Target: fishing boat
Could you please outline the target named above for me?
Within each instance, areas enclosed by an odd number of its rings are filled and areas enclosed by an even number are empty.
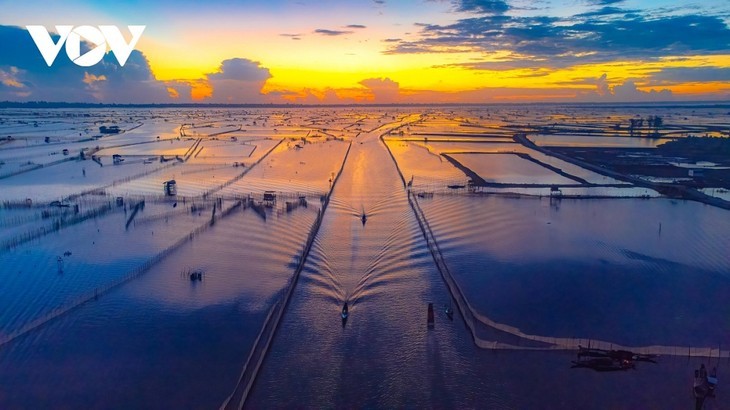
[[[652,354],[645,354],[637,353],[625,350],[609,350],[579,346],[578,357],[585,357],[610,358],[619,361],[623,360],[634,361],[640,361],[653,363],[657,363],[655,359],[659,356]]]
[[[616,360],[609,357],[599,357],[585,360],[572,361],[572,368],[588,368],[599,372],[618,371],[623,371],[635,368],[633,361],[627,360]]]
[[[589,368],[599,372],[614,371],[624,371],[630,369],[635,369],[635,363],[639,361],[656,363],[657,355],[636,353],[628,350],[609,350],[579,346],[577,361],[572,361],[572,368]]]
[[[367,216],[364,212],[361,217],[361,219],[363,226],[364,226],[367,220]]]
[[[342,308],[341,315],[342,320],[344,321],[348,318],[349,314],[348,308],[348,304],[349,303],[345,302]]]
[[[190,280],[193,281],[202,281],[202,275],[203,277],[202,271],[201,271],[197,270],[199,271],[194,271],[190,273]]]
[[[185,275],[188,276],[191,282],[202,281],[203,277],[203,271],[199,269],[188,269],[187,272],[184,272]]]
[[[693,391],[696,398],[704,400],[707,397],[714,397],[717,383],[717,369],[713,368],[709,376],[703,363],[698,370],[697,368],[694,372]]]
[[[717,368],[715,367],[714,366],[710,374],[707,378],[708,388],[709,389],[708,396],[714,397],[715,391],[716,386],[718,381],[717,376]]]
[[[444,311],[446,315],[449,319],[453,321],[453,314],[454,312],[452,307],[451,304],[444,306]]]
[[[428,305],[427,318],[427,326],[430,330],[434,328],[434,316],[433,303],[429,303]]]

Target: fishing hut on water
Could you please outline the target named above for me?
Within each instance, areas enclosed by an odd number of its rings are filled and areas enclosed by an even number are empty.
[[[265,191],[263,197],[263,205],[270,207],[274,206],[276,203],[276,195],[275,191]]]
[[[174,180],[168,180],[170,181],[165,181],[163,184],[163,189],[166,196],[175,196],[177,193],[177,188],[176,181]]]

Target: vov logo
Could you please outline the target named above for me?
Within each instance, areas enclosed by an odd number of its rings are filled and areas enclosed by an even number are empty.
[[[68,25],[56,25],[56,30],[60,37],[57,43],[53,42],[51,35],[45,27],[40,25],[31,25],[26,27],[45,61],[50,68],[64,44],[68,58],[78,66],[87,67],[92,66],[100,62],[106,53],[107,44],[116,57],[120,66],[124,66],[128,58],[141,36],[146,26],[137,25],[127,26],[132,36],[131,41],[127,43],[117,26],[105,25],[95,27],[86,25],[75,27]],[[82,38],[96,46],[81,56],[81,45]]]

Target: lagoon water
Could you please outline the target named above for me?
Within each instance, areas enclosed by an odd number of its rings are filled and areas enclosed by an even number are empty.
[[[18,136],[0,146],[0,209],[2,284],[0,291],[0,408],[219,408],[231,394],[273,306],[283,301],[311,232],[316,235],[245,403],[250,408],[330,407],[623,408],[687,408],[692,405],[691,373],[702,362],[728,369],[728,359],[716,357],[730,345],[730,244],[728,211],[707,205],[659,197],[633,198],[614,187],[616,195],[589,199],[469,192],[445,186],[466,183],[466,176],[439,154],[447,151],[487,180],[526,183],[577,184],[539,163],[546,163],[592,182],[617,182],[511,142],[449,142],[467,120],[472,128],[480,120],[472,107],[456,114],[446,110],[384,109],[356,110],[346,108],[326,110],[95,110],[96,119],[129,126],[129,132],[89,142],[77,141],[78,131],[94,135],[93,122],[68,121],[74,132],[64,133],[51,114],[39,127],[23,128],[32,112],[2,111],[5,130]],[[574,339],[641,348],[660,346],[672,354],[661,356],[658,364],[641,363],[635,371],[604,374],[570,367],[574,349],[529,350],[531,337]],[[453,278],[459,283],[473,315],[485,320],[470,332],[442,277],[407,196],[409,180],[414,195]],[[100,164],[63,157],[58,151],[70,144],[77,149],[97,145]],[[499,122],[483,124],[485,131],[514,126],[508,109],[491,108]],[[592,107],[581,113],[601,129],[605,116]],[[160,184],[175,178],[179,195],[166,198]],[[729,408],[721,398],[730,392],[721,384],[711,408]],[[426,327],[427,303],[435,304],[435,328]],[[528,122],[545,115],[534,111],[513,118]],[[688,357],[693,349],[709,349],[711,357]],[[350,316],[343,326],[339,313],[347,300]],[[111,154],[123,154],[126,164],[111,165]],[[479,348],[491,342],[506,342],[511,348]],[[190,281],[189,271],[202,271],[202,281]],[[192,117],[204,125],[180,129]],[[277,201],[265,203],[264,191],[273,191]],[[456,310],[452,321],[443,311],[446,305]],[[575,144],[574,135],[554,141]],[[506,327],[490,330],[487,320]],[[44,132],[54,137],[50,144],[43,143]],[[70,208],[50,206],[55,199]],[[428,133],[429,141],[411,141]],[[531,155],[533,162],[511,153]]]

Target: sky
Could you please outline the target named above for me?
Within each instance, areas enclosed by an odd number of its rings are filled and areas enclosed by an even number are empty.
[[[730,100],[730,3],[725,0],[688,1],[668,0],[444,0],[242,1],[212,0],[204,3],[190,0],[132,1],[0,1],[0,101],[56,101],[122,103],[299,103],[303,104],[402,103],[597,102]],[[42,25],[54,33],[57,25],[88,26],[115,25],[130,40],[129,24],[147,26],[123,68],[109,49],[103,60],[92,67],[79,67],[69,60],[62,48],[52,67],[47,66],[25,26]]]

